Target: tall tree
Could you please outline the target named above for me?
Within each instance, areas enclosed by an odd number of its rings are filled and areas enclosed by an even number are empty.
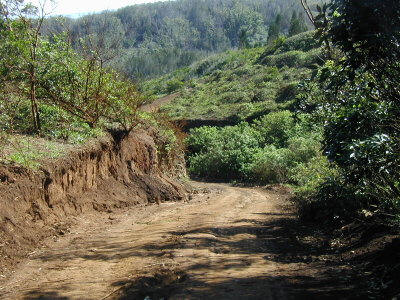
[[[14,51],[14,56],[5,55],[8,62],[3,61],[2,67],[4,72],[13,77],[17,76],[22,82],[27,84],[28,95],[31,102],[31,111],[32,115],[33,129],[36,133],[40,133],[41,127],[37,96],[37,78],[38,66],[40,58],[40,52],[41,42],[40,35],[43,23],[46,17],[46,9],[48,2],[47,0],[39,1],[39,6],[35,7],[29,3],[26,3],[22,0],[9,0],[5,1],[0,1],[0,12],[4,21],[7,25],[7,32],[3,32],[4,38],[3,51]]]
[[[303,14],[297,14],[296,10],[295,12],[294,10],[293,12],[290,24],[289,32],[289,36],[291,36],[307,31],[307,26],[305,22]]]
[[[278,14],[275,18],[274,22],[270,25],[268,33],[268,41],[272,41],[276,40],[279,36],[281,32],[282,22],[282,18],[281,14]]]

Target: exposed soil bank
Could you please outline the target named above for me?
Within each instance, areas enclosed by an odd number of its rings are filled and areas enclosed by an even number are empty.
[[[115,209],[131,206],[136,204],[159,203],[166,201],[181,201],[186,199],[186,192],[184,187],[176,178],[182,174],[184,167],[183,157],[176,157],[174,161],[162,161],[158,155],[156,134],[150,130],[138,130],[125,136],[113,137],[109,136],[98,141],[84,149],[71,153],[66,157],[56,161],[45,163],[45,167],[35,172],[13,166],[0,166],[0,277],[8,273],[11,267],[24,258],[47,237],[65,234],[76,216],[94,212],[111,212]]]

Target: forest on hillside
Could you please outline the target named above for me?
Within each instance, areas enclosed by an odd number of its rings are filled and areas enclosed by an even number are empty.
[[[277,1],[267,0],[177,0],[156,3],[136,5],[123,8],[116,11],[90,15],[78,19],[62,18],[51,18],[46,20],[42,31],[47,35],[58,34],[67,30],[75,49],[83,51],[78,39],[93,36],[93,43],[102,42],[119,55],[110,56],[107,63],[132,78],[140,78],[168,73],[178,68],[189,65],[193,62],[210,54],[224,51],[233,48],[263,45],[276,38],[280,34],[299,33],[291,30],[291,23],[296,22],[303,31],[310,26],[298,0],[283,0]]]

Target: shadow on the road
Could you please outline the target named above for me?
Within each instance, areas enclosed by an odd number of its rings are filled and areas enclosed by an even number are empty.
[[[97,260],[105,261],[116,260],[135,256],[140,257],[159,257],[165,254],[165,251],[177,249],[211,249],[215,252],[242,254],[256,254],[265,253],[270,255],[268,260],[273,261],[281,261],[280,256],[290,257],[291,262],[304,262],[304,255],[309,255],[316,251],[320,251],[324,249],[310,249],[309,245],[305,245],[300,242],[298,237],[306,235],[308,228],[300,224],[290,215],[284,215],[265,222],[249,219],[243,219],[230,225],[230,227],[203,227],[185,231],[172,231],[163,233],[173,238],[139,246],[128,246],[115,238],[118,242],[112,239],[91,241],[90,245],[84,244],[82,248],[78,243],[75,249],[68,249],[49,252],[35,258],[44,261],[56,261],[61,260],[65,261],[74,259]],[[228,238],[237,235],[244,235],[238,239],[231,240]],[[135,239],[134,233],[131,239]]]
[[[45,292],[35,291],[31,291],[27,293],[26,294],[24,298],[26,300],[68,300],[69,298],[67,297],[59,296],[58,292],[54,291],[55,292]]]
[[[143,299],[148,296],[152,299],[168,299],[172,294],[174,299],[359,299],[364,298],[353,293],[355,289],[351,285],[346,269],[340,267],[345,264],[324,258],[331,251],[328,247],[317,243],[308,242],[307,236],[315,236],[313,229],[301,224],[291,213],[265,213],[265,220],[253,219],[245,219],[229,224],[229,227],[219,226],[202,227],[190,230],[177,230],[164,233],[170,238],[161,241],[130,247],[123,243],[110,241],[95,241],[90,246],[96,248],[96,252],[89,255],[83,250],[69,251],[47,254],[37,258],[44,261],[78,259],[110,261],[130,257],[160,257],[166,255],[173,255],[174,250],[179,249],[209,250],[217,254],[236,254],[225,259],[223,255],[217,260],[198,259],[199,263],[191,265],[188,269],[171,270],[163,269],[155,274],[145,274],[132,280],[114,282],[116,292],[108,299]],[[295,268],[304,268],[304,272],[290,274],[276,273],[267,276],[243,278],[220,278],[211,284],[202,281],[200,276],[190,277],[191,272],[205,272],[210,269],[215,274],[228,270],[244,270],[254,263],[252,255],[261,256],[265,261]],[[65,299],[54,294],[42,295],[31,292],[26,299]],[[238,259],[237,254],[245,258]]]
[[[118,282],[120,289],[108,299],[126,300],[135,299],[142,299],[148,298],[155,299],[230,299],[238,300],[253,299],[259,300],[264,299],[349,299],[348,294],[348,289],[344,286],[337,290],[333,288],[329,289],[325,287],[332,285],[328,279],[317,280],[311,277],[299,276],[293,276],[287,277],[270,275],[272,276],[253,277],[234,279],[229,279],[222,282],[210,284],[189,277],[185,280],[180,282],[173,282],[167,285],[159,284],[153,286],[150,284],[155,282],[152,277],[143,277],[134,281]],[[353,297],[350,299],[358,299],[358,297]]]

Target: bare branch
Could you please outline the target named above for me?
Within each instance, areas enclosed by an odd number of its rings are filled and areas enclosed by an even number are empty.
[[[301,0],[301,3],[309,19],[316,29],[317,26],[316,25],[315,19],[309,6],[306,0]]]

